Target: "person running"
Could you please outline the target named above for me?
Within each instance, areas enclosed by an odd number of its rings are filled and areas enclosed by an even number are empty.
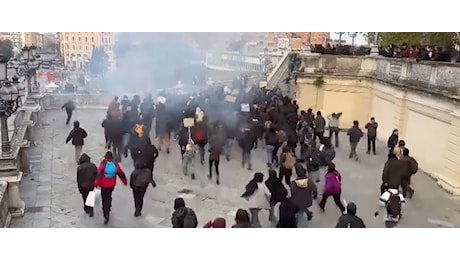
[[[74,121],[74,127],[70,132],[67,138],[66,139],[66,145],[71,139],[72,141],[72,145],[74,145],[75,149],[75,162],[78,164],[81,154],[84,143],[84,140],[87,136],[87,132],[82,128],[80,128],[80,124],[78,121]]]
[[[254,227],[258,228],[262,227],[259,220],[259,212],[263,209],[270,209],[269,199],[271,195],[267,186],[263,183],[263,179],[264,175],[259,172],[255,173],[253,178],[246,186],[246,191],[240,196],[248,201],[249,209],[251,213],[251,222]]]
[[[287,146],[286,146],[284,147],[283,148],[283,152],[280,157],[280,164],[281,162],[279,173],[279,178],[281,181],[284,177],[285,182],[287,185],[291,185],[291,182],[292,170],[294,166],[297,161],[297,159],[292,151],[291,147]]]
[[[83,153],[80,158],[79,163],[77,170],[77,183],[79,191],[82,196],[84,206],[84,210],[86,214],[93,218],[94,212],[94,208],[85,205],[87,197],[90,192],[94,190],[94,184],[97,174],[97,166],[91,162],[91,158],[85,153]]]
[[[127,180],[126,176],[121,168],[119,164],[113,161],[113,156],[112,152],[108,151],[105,155],[104,159],[100,164],[98,168],[98,173],[95,182],[95,188],[101,188],[102,205],[104,218],[104,225],[108,224],[110,218],[110,214],[112,203],[112,194],[116,185],[116,179],[117,175],[122,182],[125,187],[127,184]]]
[[[324,211],[327,200],[329,196],[332,196],[337,206],[341,211],[342,215],[345,211],[345,208],[342,203],[341,198],[341,174],[336,170],[335,165],[334,163],[329,163],[327,172],[325,176],[325,185],[324,190],[321,201],[320,200],[319,206],[322,211]]]
[[[337,225],[336,223],[336,228],[366,228],[366,227],[362,219],[357,216],[356,217],[357,208],[355,204],[356,203],[351,202],[347,204],[347,208],[346,213],[341,216],[338,220]]]
[[[184,198],[176,198],[174,202],[174,211],[171,219],[173,228],[196,228],[198,224],[198,221],[195,213],[192,208],[187,208],[183,199]]]
[[[153,179],[152,172],[144,161],[138,160],[135,164],[135,169],[132,173],[130,177],[130,186],[133,191],[134,202],[135,206],[135,214],[134,212],[135,217],[141,216],[141,212],[143,207],[144,194],[145,195],[148,185],[151,184],[155,189],[156,184]]]
[[[67,117],[66,121],[66,125],[68,125],[71,119],[73,112],[76,108],[75,104],[72,100],[68,100],[61,108],[66,110]]]
[[[216,184],[219,185],[219,167],[220,155],[222,154],[223,150],[221,146],[219,145],[212,144],[210,147],[209,152],[209,174],[208,178],[211,179],[212,179],[212,168],[213,164],[215,166],[216,178]]]
[[[384,209],[385,213],[384,219],[386,228],[392,228],[396,226],[399,222],[402,216],[402,209],[405,203],[405,199],[403,195],[399,191],[398,189],[394,189],[390,188],[383,193],[380,198],[379,203],[379,208],[374,214],[375,217],[378,216]]]

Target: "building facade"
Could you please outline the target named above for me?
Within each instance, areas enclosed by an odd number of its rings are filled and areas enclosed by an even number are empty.
[[[17,52],[20,51],[24,46],[25,40],[25,36],[24,32],[10,32],[10,41],[11,41],[16,53]]]
[[[110,67],[113,68],[115,61],[113,49],[114,43],[114,33],[108,32],[59,32],[58,35],[61,55],[66,66],[77,70],[81,70],[85,68],[91,57],[93,48],[102,48],[109,57]]]
[[[44,45],[44,34],[36,32],[24,32],[24,46],[29,46],[33,45],[37,47],[39,50],[43,49]]]

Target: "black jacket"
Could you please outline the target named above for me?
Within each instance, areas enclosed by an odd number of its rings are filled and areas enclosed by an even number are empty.
[[[144,169],[136,169],[131,173],[130,180],[130,186],[132,189],[137,188],[142,188],[147,187],[149,183],[150,183],[155,186],[154,184],[152,172],[147,168],[142,168]]]
[[[382,180],[383,184],[387,184],[387,188],[398,189],[401,183],[401,179],[405,176],[406,176],[408,171],[409,171],[409,165],[404,160],[400,160],[393,156],[385,163],[382,175]]]
[[[141,147],[141,159],[146,165],[149,169],[153,170],[153,168],[155,161],[159,154],[159,152],[157,148],[152,144],[147,143]]]
[[[362,219],[354,215],[350,214],[343,214],[339,219],[337,225],[336,223],[336,228],[367,228],[362,220]]]
[[[76,146],[80,146],[84,145],[84,140],[87,136],[87,132],[82,128],[78,127],[71,130],[66,140],[66,144],[67,143],[71,140],[72,140],[72,145]]]
[[[299,210],[297,206],[296,205],[292,203],[290,199],[289,199],[282,202],[281,203],[279,207],[279,220],[277,226],[277,228],[297,228],[297,223],[296,214]]]
[[[113,118],[115,119],[107,119],[103,121],[102,125],[105,129],[106,137],[116,143],[121,143],[123,139],[123,135],[126,133],[126,129],[122,120]]]
[[[250,152],[252,149],[254,145],[255,140],[255,136],[250,132],[245,132],[244,131],[238,140],[238,143],[244,152]]]
[[[287,190],[283,184],[282,184],[281,180],[277,178],[273,178],[269,177],[265,183],[271,194],[270,198],[270,202],[273,206],[277,203],[285,200],[288,194]]]
[[[91,163],[90,158],[86,153],[83,153],[80,158],[79,163],[79,165],[77,169],[77,184],[79,189],[86,189],[90,190],[94,189],[94,184],[97,174],[97,170],[98,172],[97,166],[93,163]]]

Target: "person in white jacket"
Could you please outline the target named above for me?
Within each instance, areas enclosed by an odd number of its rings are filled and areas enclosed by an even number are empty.
[[[397,225],[402,216],[402,209],[405,204],[405,200],[404,196],[400,193],[398,189],[387,189],[381,196],[379,200],[379,206],[378,210],[374,214],[374,216],[378,216],[381,211],[385,211],[384,218],[386,228],[392,228]]]
[[[248,207],[251,214],[251,218],[252,226],[256,228],[260,228],[261,226],[259,219],[259,212],[263,209],[270,209],[269,200],[271,195],[268,189],[263,181],[263,177],[264,177],[263,173],[258,172],[254,174],[254,178],[246,185],[246,191],[241,197],[246,199],[248,202]]]

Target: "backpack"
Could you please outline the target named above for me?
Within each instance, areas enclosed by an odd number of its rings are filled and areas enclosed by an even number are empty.
[[[107,179],[111,179],[115,177],[117,172],[117,171],[115,163],[111,162],[106,162],[104,174]]]
[[[418,163],[413,157],[409,157],[409,167],[410,175],[413,175],[417,173],[418,169]]]
[[[136,124],[134,127],[134,131],[140,139],[141,138],[144,136],[144,126],[141,124]]]
[[[203,141],[205,140],[203,132],[200,128],[197,128],[196,133],[197,141]]]
[[[292,169],[294,166],[296,162],[296,157],[290,152],[289,152],[285,154],[285,158],[284,167],[287,169]]]
[[[387,202],[386,203],[386,210],[389,217],[391,217],[391,219],[399,219],[399,216],[400,218],[402,208],[400,196],[399,195],[399,190],[397,193],[393,193],[389,191],[388,191],[390,194],[390,196]]]
[[[183,228],[196,228],[198,224],[197,221],[195,213],[192,209],[188,208],[187,207],[186,213],[183,220]]]
[[[332,148],[324,149],[320,152],[320,161],[321,165],[327,165],[334,160],[335,156],[336,156],[336,152],[335,152],[334,148],[330,147]]]

